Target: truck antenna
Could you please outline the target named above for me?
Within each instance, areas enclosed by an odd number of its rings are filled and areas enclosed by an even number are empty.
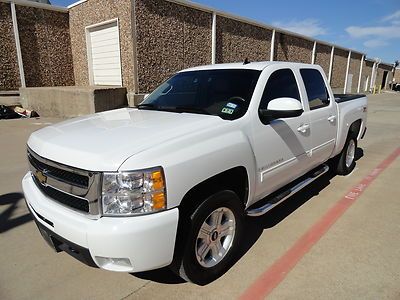
[[[243,65],[249,64],[250,62],[248,58],[246,57],[244,61]]]

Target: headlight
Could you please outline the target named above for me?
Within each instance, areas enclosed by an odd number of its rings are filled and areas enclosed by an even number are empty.
[[[159,167],[150,169],[130,172],[103,173],[102,196],[102,207],[103,215],[132,215],[155,212],[166,208],[166,194],[163,170]]]

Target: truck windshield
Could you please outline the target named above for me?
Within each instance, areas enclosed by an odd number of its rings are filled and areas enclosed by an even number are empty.
[[[230,69],[214,70],[191,71],[179,73],[175,75],[162,84],[149,95],[142,103],[138,105],[138,109],[142,109],[157,110],[175,112],[184,112],[214,115],[218,116],[224,119],[233,120],[239,118],[245,114],[248,108],[256,83],[261,72],[256,70]]]

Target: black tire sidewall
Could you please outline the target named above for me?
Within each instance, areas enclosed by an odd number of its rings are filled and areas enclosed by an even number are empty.
[[[353,140],[355,144],[355,149],[357,149],[357,139],[354,135],[350,135],[347,139],[344,147],[339,160],[338,167],[338,171],[337,169],[338,174],[345,175],[346,175],[352,172],[355,167],[356,163],[354,158],[350,166],[348,168],[346,165],[346,156],[348,147],[351,140]]]
[[[181,269],[181,273],[184,272],[184,277],[192,282],[200,285],[204,285],[209,283],[216,279],[226,272],[234,263],[237,252],[242,235],[244,215],[244,208],[236,194],[231,191],[226,190],[215,193],[200,204],[190,217],[190,228],[182,260]],[[231,247],[223,259],[215,266],[208,268],[201,266],[198,262],[195,253],[195,245],[197,238],[198,232],[203,223],[212,212],[221,207],[225,207],[230,209],[233,213],[235,217],[236,227],[234,239]]]

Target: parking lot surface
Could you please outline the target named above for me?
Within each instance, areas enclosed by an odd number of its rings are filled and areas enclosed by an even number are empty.
[[[25,144],[30,133],[42,127],[61,120],[48,118],[8,120],[0,120],[0,266],[0,299],[233,299],[237,298],[300,299],[400,299],[400,161],[399,157],[400,137],[400,93],[386,93],[369,96],[368,129],[366,136],[358,145],[356,169],[348,176],[325,176],[260,218],[248,220],[241,258],[224,276],[209,285],[201,287],[181,281],[165,269],[137,274],[115,273],[88,267],[64,253],[57,254],[50,249],[41,237],[26,208],[21,188],[21,180],[27,169]],[[354,190],[367,182],[353,198]]]

